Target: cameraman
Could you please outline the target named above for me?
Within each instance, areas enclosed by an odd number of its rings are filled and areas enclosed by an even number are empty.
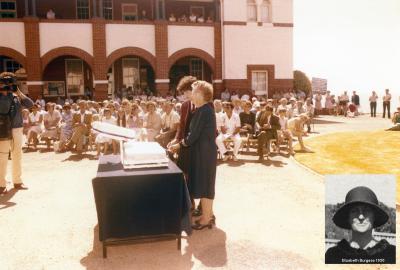
[[[23,139],[23,128],[22,109],[23,107],[29,109],[33,106],[34,102],[26,96],[18,89],[16,79],[14,73],[4,72],[0,74],[0,103],[3,111],[8,111],[8,115],[9,123],[2,126],[3,134],[0,139],[0,194],[5,193],[6,191],[6,175],[9,151],[11,153],[12,163],[12,178],[15,189],[27,189],[22,182],[21,175],[22,174],[21,169],[22,147]],[[3,118],[3,124],[7,121],[7,118]],[[4,136],[8,131],[9,133]]]

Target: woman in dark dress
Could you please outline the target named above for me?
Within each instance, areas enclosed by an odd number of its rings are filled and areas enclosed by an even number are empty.
[[[206,228],[212,228],[213,222],[213,200],[215,196],[215,186],[217,155],[217,147],[215,142],[216,134],[216,122],[214,108],[208,104],[212,101],[213,95],[213,88],[209,83],[202,81],[196,81],[192,87],[192,100],[196,108],[190,123],[188,135],[178,144],[171,146],[171,151],[176,151],[180,148],[188,148],[190,153],[190,158],[188,175],[190,180],[188,184],[190,194],[196,199],[201,199],[202,210],[202,214],[200,218],[193,227],[193,229],[200,230]]]

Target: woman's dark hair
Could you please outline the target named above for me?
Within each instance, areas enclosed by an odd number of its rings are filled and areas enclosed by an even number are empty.
[[[181,92],[190,91],[192,90],[192,84],[197,81],[197,78],[192,76],[184,76],[180,81],[177,87],[177,91]]]

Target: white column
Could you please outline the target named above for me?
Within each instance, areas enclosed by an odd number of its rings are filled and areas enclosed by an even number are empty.
[[[263,0],[256,0],[257,10],[257,22],[261,22],[262,20],[261,11],[261,7]]]

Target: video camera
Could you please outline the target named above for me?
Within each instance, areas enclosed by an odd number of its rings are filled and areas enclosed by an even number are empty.
[[[2,89],[2,90],[16,92],[18,88],[17,87],[17,81],[14,75],[9,73],[4,73],[0,74],[0,83],[3,84]]]

